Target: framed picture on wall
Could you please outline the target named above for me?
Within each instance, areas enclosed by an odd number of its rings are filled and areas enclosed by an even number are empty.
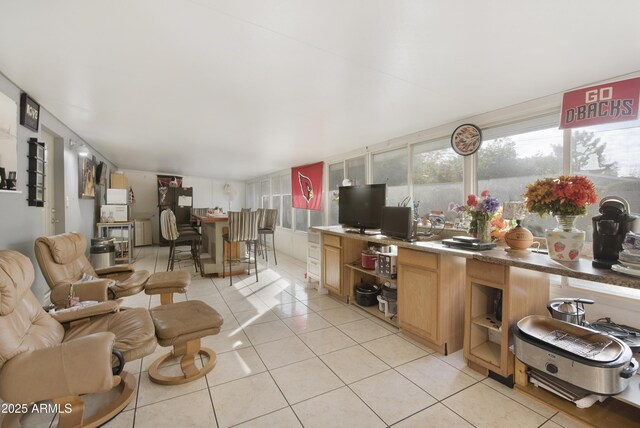
[[[22,93],[21,97],[20,112],[20,124],[35,132],[38,132],[39,124],[39,115],[40,105],[25,93]]]
[[[95,179],[96,175],[96,165],[95,158],[83,157],[79,157],[79,198],[91,199],[95,198],[95,189],[96,183]]]

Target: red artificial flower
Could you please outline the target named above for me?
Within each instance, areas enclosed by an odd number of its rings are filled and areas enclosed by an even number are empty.
[[[490,195],[489,191],[488,190],[484,190],[481,192],[481,196],[484,197],[486,197]]]
[[[470,206],[474,206],[474,208],[477,204],[477,200],[475,195],[474,194],[470,194],[469,196],[468,194],[467,205]]]

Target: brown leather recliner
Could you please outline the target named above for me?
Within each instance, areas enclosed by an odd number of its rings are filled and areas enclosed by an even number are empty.
[[[26,256],[14,251],[0,251],[0,399],[9,403],[26,404],[44,400],[51,400],[60,405],[59,426],[96,426],[105,422],[127,406],[133,397],[136,387],[135,377],[125,372],[121,372],[124,362],[134,360],[150,354],[156,349],[156,340],[153,323],[147,310],[139,308],[119,312],[117,303],[112,301],[103,302],[93,306],[59,312],[52,316],[44,311],[30,288],[34,278],[33,264]],[[83,395],[109,391],[116,388],[118,393],[115,399],[92,415],[85,415]],[[4,424],[11,424],[21,417],[20,413],[6,414]],[[71,404],[71,413],[65,413],[65,404]],[[84,301],[83,289],[78,289],[79,297]]]
[[[119,265],[102,269],[94,269],[85,255],[87,240],[82,234],[71,232],[54,236],[38,238],[35,243],[35,252],[38,263],[45,279],[51,289],[51,302],[57,306],[64,306],[68,298],[71,284],[75,292],[80,288],[90,289],[93,296],[86,299],[102,301],[109,299],[115,299],[139,293],[144,290],[145,284],[150,275],[147,270],[134,270],[132,265]],[[88,281],[81,281],[85,274],[99,279],[92,279]]]

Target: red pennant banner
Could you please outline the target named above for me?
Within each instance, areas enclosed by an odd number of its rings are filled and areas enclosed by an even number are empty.
[[[291,168],[292,198],[292,204],[294,208],[314,210],[321,210],[323,170],[323,161],[317,163]]]
[[[638,105],[640,93],[640,77],[626,80],[608,83],[572,91],[564,94],[562,104],[560,129],[575,128],[608,123],[632,120],[638,118]]]

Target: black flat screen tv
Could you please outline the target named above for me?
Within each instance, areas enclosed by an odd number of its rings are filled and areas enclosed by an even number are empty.
[[[407,241],[415,240],[415,235],[413,217],[413,210],[409,207],[403,207],[385,206],[382,211],[382,216],[381,233],[386,236]]]
[[[365,233],[365,229],[379,229],[381,226],[382,208],[386,205],[386,184],[373,184],[369,185],[360,185],[339,187],[339,223],[344,226],[358,229],[360,233]]]

